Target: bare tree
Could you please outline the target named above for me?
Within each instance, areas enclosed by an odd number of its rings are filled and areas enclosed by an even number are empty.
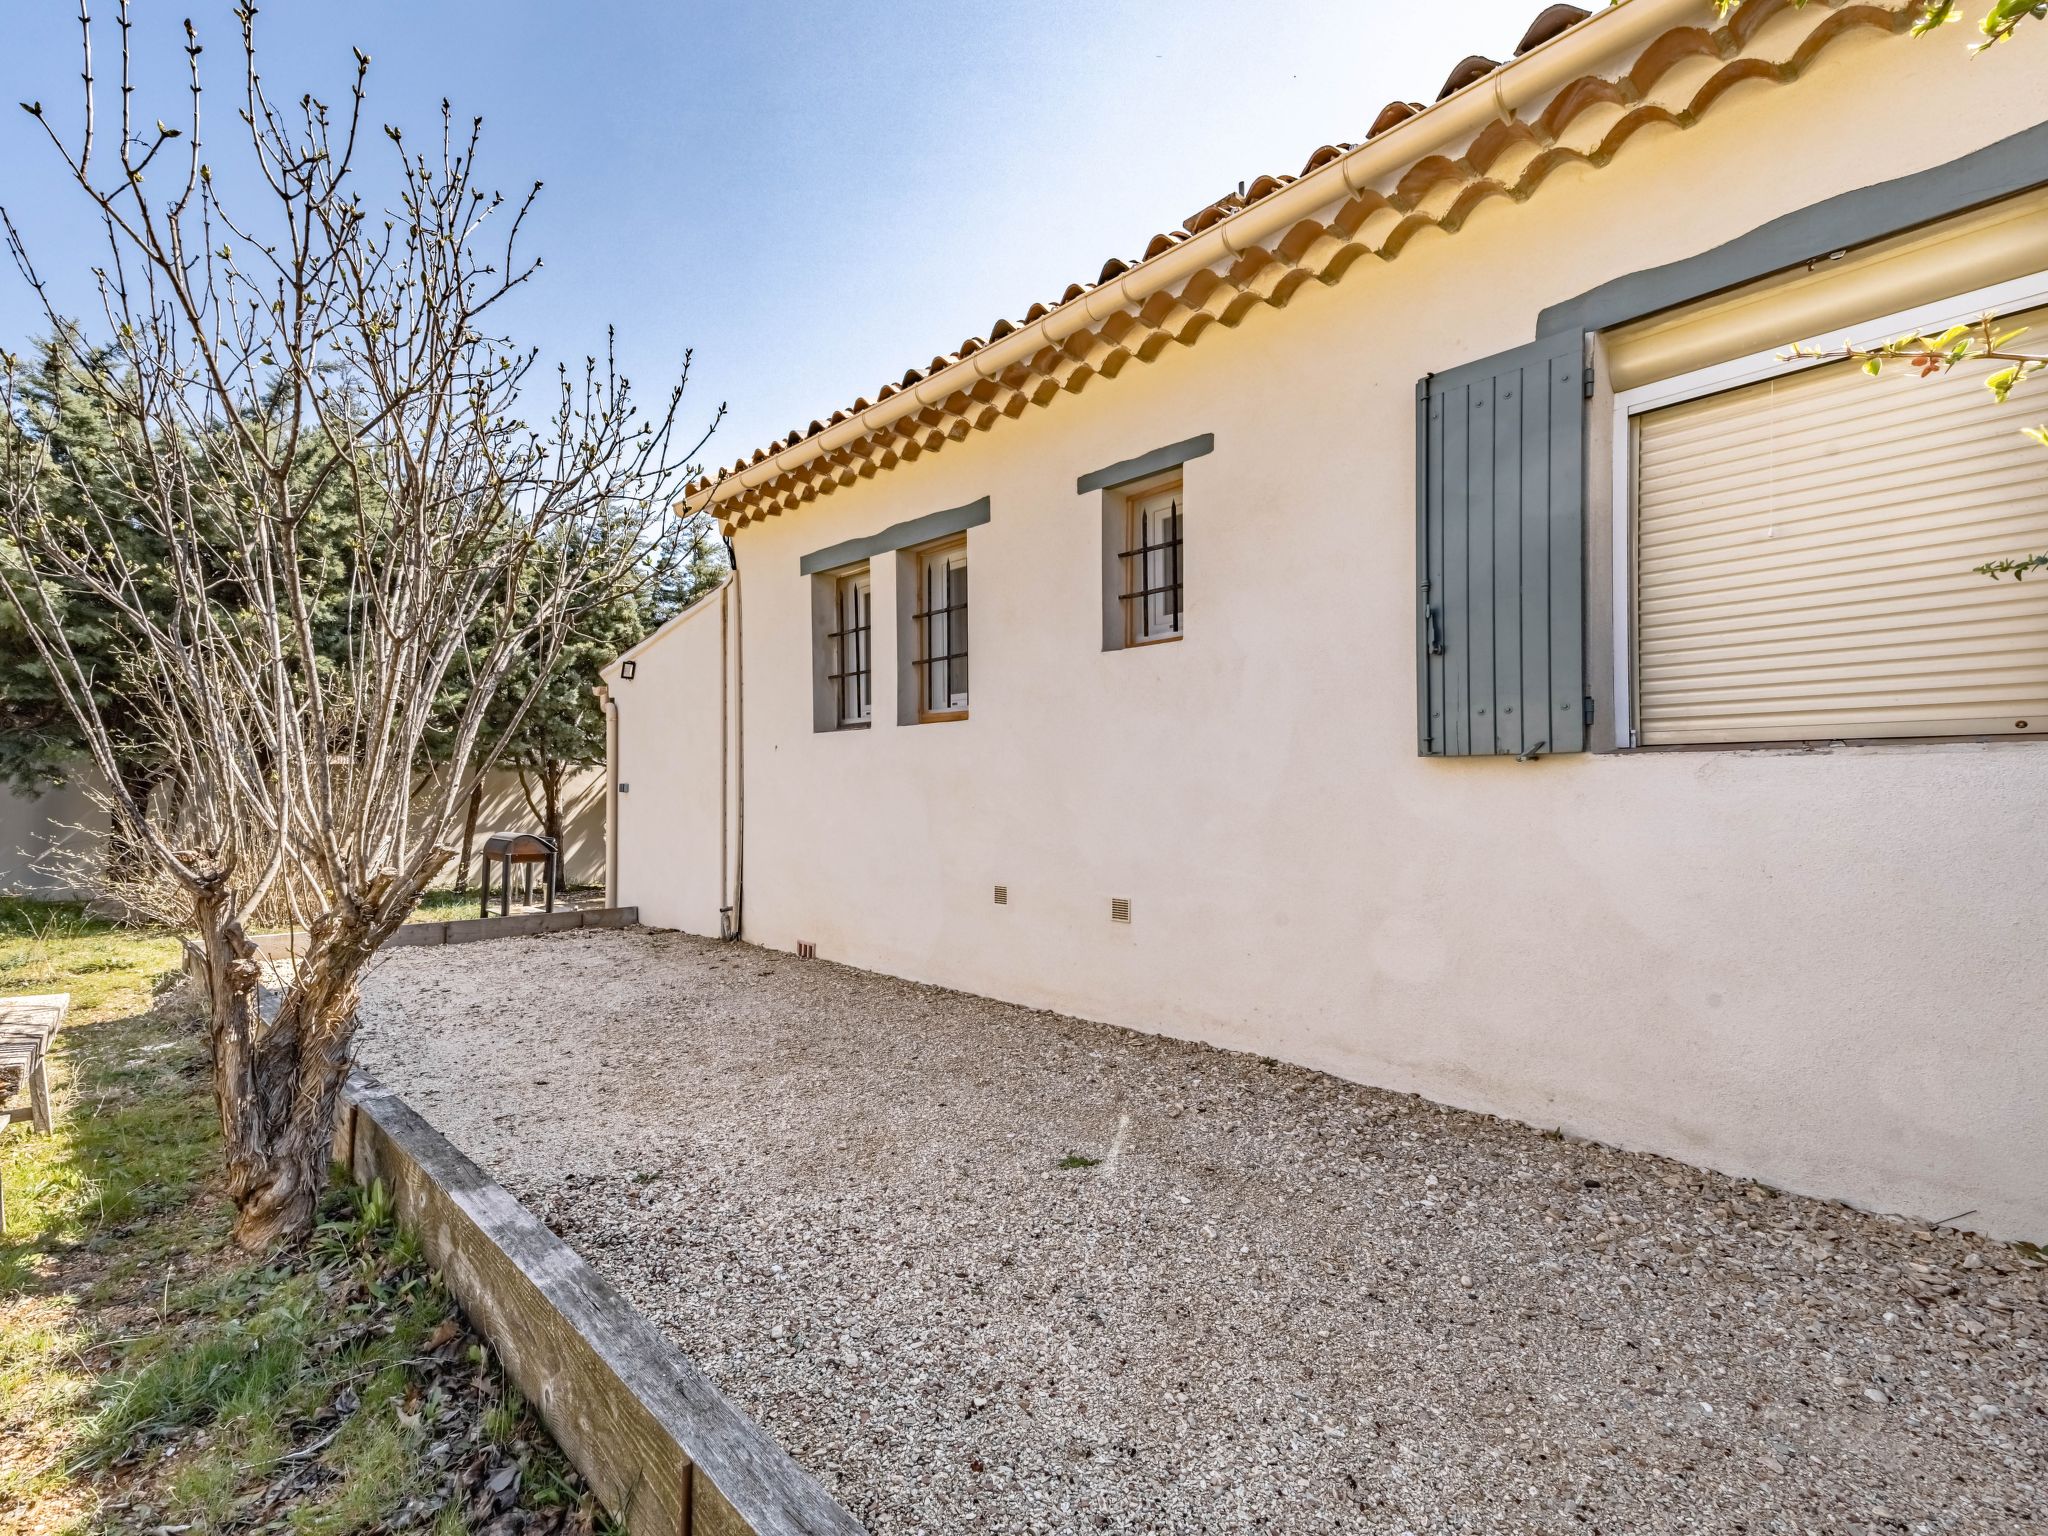
[[[126,0],[117,9],[118,110],[108,122],[95,77],[96,26],[82,0],[83,118],[67,132],[37,103],[25,104],[104,225],[108,252],[96,289],[119,360],[93,394],[116,447],[61,500],[45,492],[53,468],[32,435],[0,426],[0,579],[147,856],[187,897],[210,992],[213,1063],[238,1240],[253,1249],[309,1231],[351,1048],[361,973],[448,859],[471,784],[497,754],[486,719],[509,670],[546,677],[578,612],[613,600],[663,567],[683,532],[669,505],[697,447],[679,433],[680,382],[660,409],[642,412],[608,354],[550,379],[495,329],[492,311],[538,271],[518,243],[539,186],[511,203],[477,182],[478,120],[459,130],[444,103],[438,143],[414,151],[393,127],[387,199],[364,188],[366,55],[343,103],[272,101],[257,68],[253,5],[239,8],[242,53],[234,141],[253,167],[248,205],[230,208],[202,151],[201,47],[188,21],[189,101],[175,128],[135,111]],[[176,820],[127,796],[93,673],[65,629],[65,601],[86,594],[116,613],[148,700],[146,721],[181,782]],[[248,916],[278,888],[314,893],[305,952],[267,1008]],[[58,305],[2,209],[10,251],[62,335]],[[414,789],[429,727],[446,735],[439,773]],[[138,569],[134,528],[146,528],[165,568]],[[17,422],[14,362],[7,362],[7,425]],[[516,731],[527,700],[497,713]]]

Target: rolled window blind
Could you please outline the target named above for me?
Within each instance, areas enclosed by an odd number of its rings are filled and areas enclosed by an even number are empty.
[[[1826,365],[1645,414],[1636,420],[1637,736],[1644,745],[2048,731],[2048,571],[2019,585],[1973,574],[1981,562],[2048,549],[2048,451],[2020,430],[2048,421],[2048,379],[2020,388],[2000,407],[1983,386],[1987,364],[1924,380],[1896,363],[1875,379],[1848,363]],[[2006,322],[2033,325],[2026,342],[2048,341],[2048,310]]]

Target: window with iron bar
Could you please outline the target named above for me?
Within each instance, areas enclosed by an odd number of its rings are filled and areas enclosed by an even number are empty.
[[[872,717],[872,601],[869,571],[862,569],[837,579],[834,615],[835,627],[827,634],[831,664],[826,675],[834,693],[838,725],[843,728],[869,725]]]
[[[913,662],[917,683],[920,720],[964,718],[968,707],[968,604],[966,543],[958,542],[923,553],[918,560],[919,602],[912,615],[916,627],[917,649]]]
[[[1119,553],[1123,571],[1123,599],[1126,644],[1135,645],[1180,637],[1184,622],[1182,574],[1182,486],[1176,484],[1132,496],[1127,503],[1127,546]]]

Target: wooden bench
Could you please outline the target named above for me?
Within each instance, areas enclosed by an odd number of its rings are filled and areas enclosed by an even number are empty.
[[[0,1134],[17,1121],[28,1120],[35,1132],[47,1135],[52,1131],[52,1115],[47,1074],[47,1048],[68,1010],[68,993],[0,999]],[[0,1234],[6,1231],[4,1188],[0,1188]],[[27,1097],[25,1105],[13,1102],[25,1089]]]

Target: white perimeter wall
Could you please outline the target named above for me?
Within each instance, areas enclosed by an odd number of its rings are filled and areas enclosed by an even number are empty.
[[[1415,746],[1414,390],[1416,378],[1530,339],[1539,309],[1614,276],[1695,253],[1844,189],[1945,161],[2020,127],[2012,101],[2037,100],[2048,38],[2026,39],[1973,60],[1954,33],[1930,40],[1846,39],[1793,88],[1743,84],[1693,131],[1646,127],[1606,169],[1561,169],[1529,203],[1486,202],[1459,234],[1422,233],[1404,252],[1161,358],[738,535],[745,633],[746,938],[783,949],[811,940],[825,958],[1143,1029],[1190,1036],[1883,1209],[2048,1237],[2048,1031],[2041,1023],[2048,742],[1587,755],[1538,760],[1424,761]],[[993,520],[973,530],[973,704],[967,723],[897,727],[893,668],[877,674],[872,731],[813,733],[806,552],[988,494]],[[621,700],[620,892],[650,923],[717,931],[719,606],[701,606],[646,650]],[[1074,493],[1076,475],[1206,431],[1216,451],[1187,465],[1186,640],[1136,651],[1100,651],[1099,499]],[[876,655],[894,656],[895,566],[875,562]],[[1107,921],[1112,895],[1133,901],[1129,927]],[[1903,64],[1925,71],[1929,89],[1903,89]]]
[[[34,793],[0,787],[0,894],[64,897],[73,894],[66,872],[73,860],[91,858],[93,846],[108,825],[108,815],[94,804],[82,784],[69,783]]]
[[[564,839],[563,862],[566,879],[571,886],[598,887],[605,883],[605,771],[595,766],[568,773],[561,794]],[[499,769],[487,775],[477,823],[476,847],[469,861],[469,886],[477,884],[479,855],[484,838],[493,832],[543,832],[544,817],[530,806],[515,771]],[[434,883],[440,889],[454,886],[457,866],[452,861]],[[544,806],[537,780],[533,786],[533,804]],[[461,825],[459,809],[454,836],[459,847]],[[422,796],[415,794],[416,808]]]
[[[81,860],[98,860],[94,845],[107,829],[108,817],[78,785],[64,785],[33,796],[0,788],[0,893],[45,896],[74,894],[49,872],[52,847],[61,847]],[[601,886],[605,879],[605,771],[599,766],[572,772],[565,781],[562,798],[565,839],[564,867],[570,885]],[[489,774],[478,821],[478,843],[493,830],[539,831],[543,821],[528,805],[515,773],[501,770]],[[452,862],[435,883],[444,888],[454,885],[456,870]],[[470,861],[471,885],[475,883],[476,859]]]

